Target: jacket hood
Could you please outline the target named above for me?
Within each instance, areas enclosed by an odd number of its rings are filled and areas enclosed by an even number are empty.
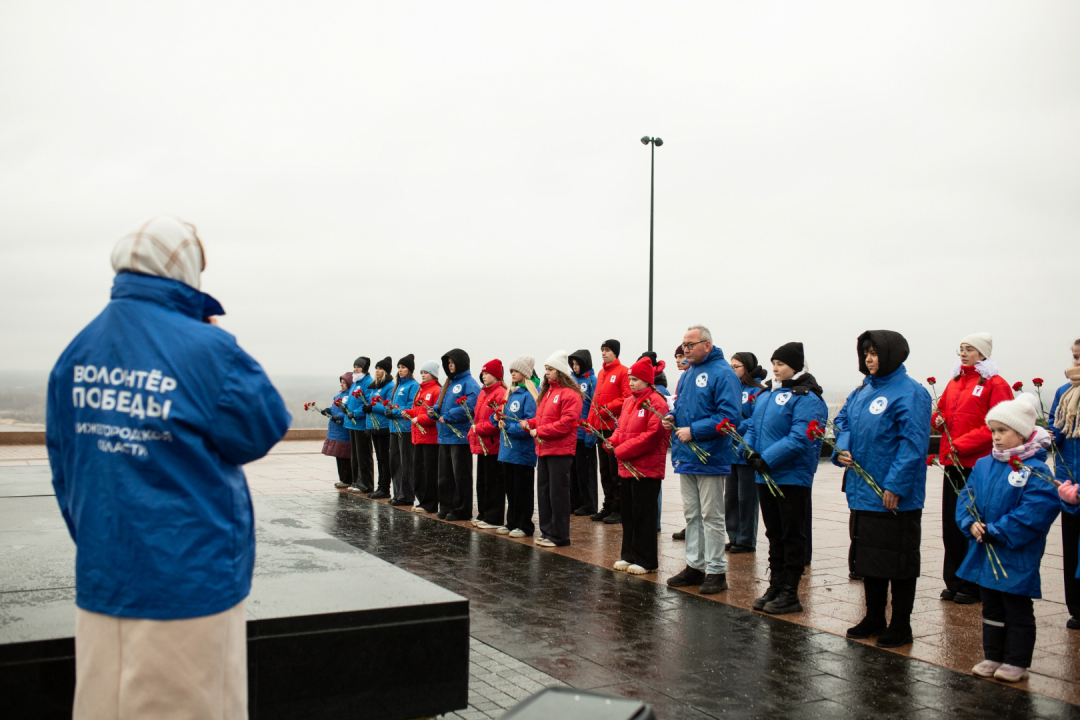
[[[909,356],[910,350],[907,341],[900,333],[886,330],[870,330],[860,335],[857,341],[857,351],[860,371],[865,375],[870,375],[865,362],[863,347],[864,343],[868,341],[877,351],[879,362],[879,369],[875,376],[880,378],[890,375],[900,368]]]
[[[813,393],[821,398],[823,394],[823,390],[816,380],[813,375],[804,372],[784,381],[781,385],[782,388],[790,388],[797,395],[803,395]]]
[[[576,351],[569,356],[568,360],[572,362],[576,359],[580,365],[582,370],[582,374],[593,369],[591,354],[589,350],[585,349],[581,349]]]
[[[178,280],[148,275],[123,270],[115,276],[111,294],[112,300],[138,300],[150,302],[199,320],[206,316],[204,312],[210,306],[220,309],[220,304],[210,296]],[[214,314],[224,314],[223,310]]]
[[[654,380],[654,386],[668,387],[668,383],[666,375],[663,371],[661,371],[655,375]]]
[[[470,370],[470,359],[468,354],[462,349],[453,349],[445,353],[441,358],[442,368],[445,376],[449,378],[452,375],[456,375]],[[447,361],[452,359],[455,364],[455,373],[450,373]]]

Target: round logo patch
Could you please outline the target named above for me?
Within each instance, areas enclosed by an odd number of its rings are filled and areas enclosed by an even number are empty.
[[[520,405],[519,401],[513,401],[510,406],[510,410],[515,413],[520,409]]]
[[[457,393],[459,393],[462,389],[462,384],[458,384],[452,387],[452,392]]]
[[[775,403],[779,406],[783,406],[787,404],[790,400],[793,394],[789,392],[787,393],[781,393],[777,395],[775,399]]]
[[[888,405],[888,400],[885,396],[880,396],[873,400],[869,406],[869,412],[874,415],[879,415],[885,411]]]
[[[1030,476],[1030,471],[1026,469],[1020,472],[1016,471],[1011,472],[1008,478],[1008,482],[1014,487],[1020,488],[1025,486]]]
[[[749,394],[747,390],[742,393],[742,402],[743,404],[747,403],[749,398]]]
[[[708,380],[708,374],[705,372],[703,372],[696,377],[695,384],[699,387],[706,387]]]
[[[587,384],[584,383],[580,385],[580,388],[583,393],[587,393],[588,388]]]

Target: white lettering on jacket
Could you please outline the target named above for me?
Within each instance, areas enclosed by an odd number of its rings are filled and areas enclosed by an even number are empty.
[[[178,387],[177,379],[165,375],[159,370],[131,370],[90,365],[75,365],[73,371],[73,380],[76,384],[72,391],[73,408],[89,408],[124,413],[134,418],[143,419],[147,417],[169,419],[172,401],[168,399],[160,399],[153,395],[110,388],[84,387],[85,384],[97,384],[142,389],[163,394],[170,392]]]

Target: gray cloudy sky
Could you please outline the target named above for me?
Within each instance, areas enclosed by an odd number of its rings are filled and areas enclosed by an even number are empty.
[[[1057,384],[1080,325],[1074,316],[1080,204],[1080,2],[947,2],[467,3],[405,2],[67,3],[5,0],[0,12],[0,370],[47,370],[73,335],[107,303],[113,242],[153,214],[175,214],[196,224],[209,254],[203,287],[226,305],[223,325],[274,374],[338,374],[358,355],[429,358],[463,346],[477,368],[486,359],[598,346],[608,336],[623,341],[623,360],[636,358],[646,341],[649,152],[637,138],[657,134],[666,142],[657,152],[656,346],[667,358],[689,323],[705,322],[725,351],[754,350],[764,361],[781,342],[803,340],[812,369],[826,387],[843,388],[858,381],[853,338],[867,327],[897,329],[910,339],[915,377],[948,374],[961,336],[982,329],[995,333],[995,356],[1009,381],[1043,375]]]

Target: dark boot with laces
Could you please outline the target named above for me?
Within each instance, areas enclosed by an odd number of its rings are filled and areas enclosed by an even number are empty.
[[[761,597],[755,600],[752,606],[754,610],[761,611],[767,603],[773,601],[779,594],[782,586],[778,583],[770,583],[769,587]]]
[[[784,614],[796,612],[802,612],[803,608],[798,596],[797,587],[789,585],[783,585],[777,597],[763,606],[763,611],[770,614]]]

